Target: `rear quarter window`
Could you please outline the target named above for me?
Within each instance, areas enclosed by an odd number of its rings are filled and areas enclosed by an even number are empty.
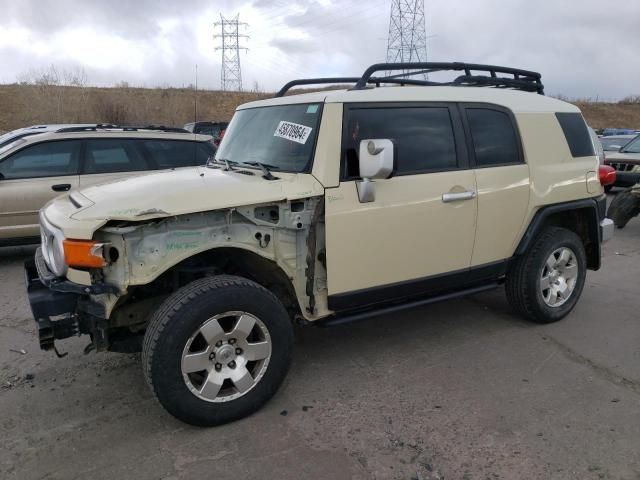
[[[208,142],[203,142],[176,140],[144,140],[142,143],[144,149],[149,154],[156,165],[158,169],[163,169],[205,165],[210,157],[215,155],[214,147]]]
[[[591,156],[595,156],[595,152],[589,131],[583,116],[579,113],[559,112],[555,114],[559,122],[564,134],[573,158]]]

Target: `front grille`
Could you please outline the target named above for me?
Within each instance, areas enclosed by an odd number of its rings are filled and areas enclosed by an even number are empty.
[[[614,162],[608,164],[615,169],[617,171],[626,172],[634,170],[632,169],[637,165],[633,164],[620,162],[612,163]]]

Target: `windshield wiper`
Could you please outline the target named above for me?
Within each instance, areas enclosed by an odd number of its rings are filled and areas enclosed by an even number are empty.
[[[214,163],[220,164],[224,162],[225,166],[223,169],[225,171],[232,171],[234,170],[231,165],[231,163],[236,163],[238,162],[233,162],[225,158],[218,159],[216,158],[212,158],[207,162],[207,166]]]
[[[271,173],[270,168],[276,169],[279,167],[255,161],[250,162],[241,162],[241,164],[252,166],[258,166],[262,170],[263,174],[263,178],[270,180],[274,180],[279,179]]]

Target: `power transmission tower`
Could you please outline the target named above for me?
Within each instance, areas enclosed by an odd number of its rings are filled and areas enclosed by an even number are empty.
[[[406,62],[427,62],[427,41],[424,10],[424,0],[392,0],[390,16],[387,52],[386,59],[387,63]]]
[[[223,91],[242,91],[242,80],[240,60],[240,50],[247,50],[247,48],[240,45],[241,40],[249,37],[239,33],[240,26],[245,26],[248,24],[239,21],[239,14],[231,19],[227,19],[220,13],[220,21],[213,24],[220,27],[220,34],[214,35],[214,38],[221,38],[221,46],[215,48],[215,50],[222,50],[221,85]]]

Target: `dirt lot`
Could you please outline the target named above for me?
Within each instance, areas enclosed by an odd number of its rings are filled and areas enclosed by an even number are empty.
[[[138,355],[82,354],[86,339],[68,340],[60,346],[70,354],[62,360],[39,350],[24,291],[21,264],[29,249],[5,249],[0,255],[0,479],[161,479],[197,478],[466,479],[640,479],[640,219],[635,219],[605,247],[603,270],[589,273],[583,297],[570,317],[555,325],[539,326],[522,321],[511,313],[501,290],[353,325],[328,329],[298,329],[294,366],[283,388],[263,410],[249,418],[217,429],[187,427],[165,414],[146,389]]]

